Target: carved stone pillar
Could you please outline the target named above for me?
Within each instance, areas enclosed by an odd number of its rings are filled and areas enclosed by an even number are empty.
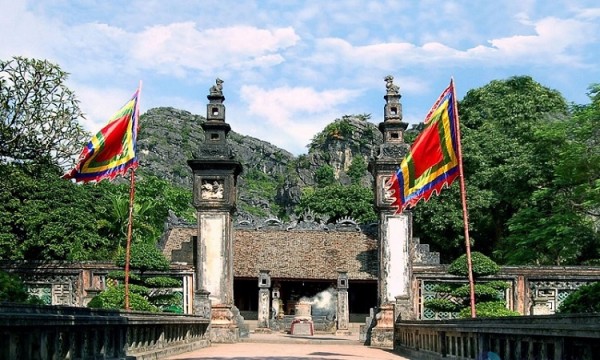
[[[269,290],[271,283],[271,281],[268,270],[260,270],[259,274],[258,283],[259,288],[258,311],[258,318],[257,327],[255,332],[260,333],[272,333],[269,326],[270,304],[270,298]]]
[[[410,297],[411,262],[410,255],[412,232],[412,220],[410,212],[406,211],[401,214],[395,214],[396,209],[393,205],[393,199],[390,194],[388,182],[407,153],[410,146],[403,141],[403,133],[409,125],[402,121],[402,105],[399,101],[401,97],[398,86],[394,85],[392,76],[388,76],[384,79],[386,83],[386,90],[384,112],[384,121],[378,125],[383,135],[383,143],[381,144],[375,159],[370,162],[369,169],[374,178],[375,206],[379,214],[379,267],[378,290],[378,305],[395,304],[397,296]]]
[[[385,76],[386,90],[384,112],[384,121],[379,124],[379,128],[383,136],[383,141],[376,156],[369,164],[369,170],[373,176],[374,180],[375,204],[376,210],[379,214],[379,231],[378,235],[379,247],[378,301],[379,311],[376,315],[377,324],[373,329],[371,335],[371,346],[387,347],[393,346],[393,337],[395,312],[403,313],[401,317],[412,318],[412,302],[411,279],[412,264],[410,255],[412,246],[412,218],[410,212],[406,211],[400,214],[396,214],[396,209],[393,205],[393,198],[390,193],[389,182],[402,160],[409,150],[409,145],[403,142],[403,133],[409,124],[402,121],[402,105],[400,101],[401,96],[398,86],[394,85],[392,76]]]
[[[204,131],[204,139],[193,159],[187,161],[193,172],[193,203],[197,210],[198,228],[198,239],[194,248],[196,280],[196,289],[208,292],[211,305],[211,313],[210,338],[212,342],[236,342],[239,338],[239,330],[232,310],[233,304],[233,237],[232,214],[235,210],[237,183],[237,177],[241,172],[242,168],[240,163],[234,159],[226,140],[231,127],[225,121],[225,108],[223,104],[222,81],[218,79],[216,85],[211,88],[208,96],[209,102],[207,106],[207,121],[201,124]]]
[[[347,272],[343,271],[338,271],[337,296],[337,330],[336,334],[341,335],[350,335],[351,333],[349,330],[349,308],[348,289],[349,285]]]

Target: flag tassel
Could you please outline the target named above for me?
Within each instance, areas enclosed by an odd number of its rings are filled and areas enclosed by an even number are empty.
[[[476,319],[475,294],[474,280],[473,276],[470,244],[469,227],[469,219],[467,205],[466,191],[463,168],[462,157],[462,151],[459,119],[457,101],[453,79],[451,79],[454,103],[454,107],[456,110],[455,119],[457,132],[457,152],[459,176],[462,207],[466,252],[468,276],[470,291],[470,303],[471,317]]]

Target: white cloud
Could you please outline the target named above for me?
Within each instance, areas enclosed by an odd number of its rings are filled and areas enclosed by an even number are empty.
[[[359,96],[359,92],[355,90],[342,89],[319,91],[306,87],[281,87],[273,89],[266,89],[256,86],[247,86],[241,87],[241,100],[248,104],[248,114],[255,120],[250,123],[246,122],[235,124],[236,131],[255,136],[296,153],[300,153],[304,147],[308,145],[313,136],[336,117],[341,116],[340,106],[353,100]]]
[[[538,21],[534,24],[536,35],[520,35],[490,40],[493,50],[488,48],[489,52],[497,50],[495,57],[508,61],[522,61],[530,63],[568,63],[571,65],[579,60],[576,54],[566,54],[569,48],[580,46],[592,41],[595,37],[594,31],[590,24],[572,19],[559,19],[550,17]]]
[[[515,35],[488,40],[488,44],[482,44],[463,50],[433,41],[418,45],[407,42],[390,42],[356,46],[341,38],[325,38],[316,40],[315,53],[309,57],[312,62],[328,65],[343,63],[347,67],[392,68],[406,68],[416,66],[436,66],[445,67],[486,62],[485,65],[513,65],[534,64],[539,65],[548,64],[581,63],[577,50],[588,44],[597,41],[597,27],[594,23],[571,19],[563,19],[549,17],[533,22],[521,13],[519,17],[521,23],[531,26],[534,35]]]
[[[166,73],[179,72],[183,69],[191,69],[200,71],[204,73],[210,73],[221,67],[232,67],[240,69],[262,66],[270,66],[278,64],[284,61],[283,56],[278,52],[294,45],[299,41],[299,37],[292,28],[282,28],[271,30],[267,30],[249,26],[238,26],[201,30],[192,22],[185,22],[151,27],[136,35],[131,54],[141,66],[156,69]]]
[[[5,59],[15,56],[20,56],[40,58],[55,60],[53,53],[53,46],[60,37],[62,28],[60,23],[47,18],[39,17],[27,10],[26,3],[22,1],[16,1],[6,0],[0,2],[0,18],[3,33],[0,48],[0,58]]]
[[[81,124],[88,130],[93,133],[98,131],[107,124],[108,121],[131,97],[136,89],[133,89],[129,92],[115,88],[101,88],[93,87],[77,83],[70,86],[75,92],[78,98],[81,102],[80,107],[86,119]],[[145,110],[142,108],[142,112]]]

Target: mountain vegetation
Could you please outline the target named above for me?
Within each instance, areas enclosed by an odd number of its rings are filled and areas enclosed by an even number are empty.
[[[501,264],[567,265],[600,263],[600,85],[590,86],[590,103],[585,105],[568,104],[558,92],[543,86],[526,75],[495,81],[480,88],[470,90],[459,104],[465,172],[473,247]],[[26,59],[1,60],[0,77],[0,151],[0,259],[81,260],[116,259],[123,253],[128,213],[128,180],[79,185],[60,179],[65,169],[65,157],[77,154],[86,141],[76,119],[81,117],[73,94],[64,85],[65,74],[54,64]],[[237,216],[290,218],[309,210],[325,215],[332,221],[349,217],[364,224],[377,220],[373,208],[372,178],[366,169],[382,141],[381,133],[368,114],[345,115],[326,126],[307,146],[307,153],[297,156],[264,141],[231,131],[228,139],[231,149],[244,168],[238,182]],[[138,143],[140,165],[137,172],[133,241],[154,245],[163,232],[165,220],[171,215],[187,221],[194,221],[195,211],[191,205],[191,173],[185,161],[194,158],[204,136],[201,126],[205,117],[173,108],[154,108],[141,115]],[[420,202],[414,210],[414,234],[441,254],[446,263],[463,253],[464,243],[459,187],[455,184],[426,203]],[[66,110],[62,133],[45,132],[46,120],[53,126],[60,126],[51,116]],[[36,82],[10,80],[19,64],[24,72],[38,74]],[[35,93],[40,106],[16,107],[24,93]],[[409,143],[423,125],[416,125],[404,135]],[[56,83],[63,95],[46,90]],[[33,131],[26,137],[18,138],[24,127]],[[44,151],[37,149],[34,139],[42,139]]]

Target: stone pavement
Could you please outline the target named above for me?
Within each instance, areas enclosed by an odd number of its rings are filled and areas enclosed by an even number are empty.
[[[209,347],[171,357],[168,359],[191,360],[201,359],[216,360],[240,360],[244,359],[255,360],[354,360],[362,359],[385,360],[402,360],[406,358],[393,354],[390,350],[386,350],[368,347],[358,341],[358,335],[344,336],[321,334],[313,336],[295,336],[280,333],[266,334],[259,334],[251,333],[249,337],[236,344],[213,344]]]

